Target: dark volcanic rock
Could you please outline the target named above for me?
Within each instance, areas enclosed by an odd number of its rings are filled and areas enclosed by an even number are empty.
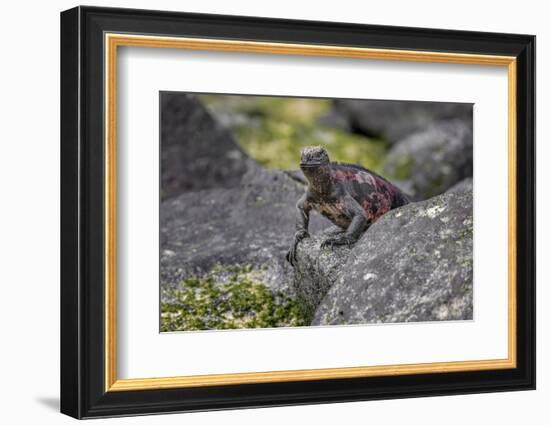
[[[320,249],[320,244],[326,235],[313,236],[299,244],[295,282],[296,292],[312,311],[317,303],[312,323],[316,325],[473,319],[473,243],[472,192],[467,190],[447,193],[423,202],[410,204],[389,212],[374,224],[352,248],[340,247]]]
[[[437,121],[458,118],[462,119],[468,122],[472,122],[473,109],[471,104],[457,103],[375,100],[356,100],[340,99],[335,101],[335,113],[348,118],[349,125],[354,131],[368,136],[381,137],[392,144],[411,134],[424,129]]]
[[[166,199],[189,190],[197,190],[209,188],[232,187],[238,184],[245,173],[254,164],[234,141],[229,131],[225,129],[213,118],[196,97],[187,93],[164,92],[161,95],[161,152],[162,198]]]
[[[451,120],[437,123],[422,131],[414,134],[404,139],[393,147],[388,154],[383,165],[383,174],[395,182],[414,199],[425,199],[444,192],[455,184],[473,174],[473,141],[471,125],[461,120]]]
[[[173,287],[190,275],[200,275],[209,271],[217,264],[226,265],[247,264],[263,269],[263,282],[273,289],[291,291],[292,269],[284,258],[293,238],[295,226],[295,203],[306,189],[283,172],[264,170],[258,166],[250,169],[239,184],[232,188],[212,189],[185,193],[163,202],[161,210],[161,286]],[[320,216],[312,215],[310,226],[313,233],[328,226],[329,222]]]

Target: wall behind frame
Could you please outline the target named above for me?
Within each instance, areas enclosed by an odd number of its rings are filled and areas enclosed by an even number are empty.
[[[5,402],[0,414],[3,422],[15,424],[38,420],[42,423],[74,423],[72,419],[58,414],[59,369],[59,11],[76,6],[76,2],[55,0],[50,2],[12,2],[5,6],[0,31],[4,41],[0,84],[1,102],[0,184],[2,188],[2,208],[0,212],[0,283],[0,325],[3,349],[0,355],[1,394]],[[318,424],[332,424],[344,421],[367,420],[372,423],[464,424],[472,421],[505,424],[515,424],[531,419],[533,423],[541,423],[549,416],[544,403],[550,396],[550,365],[544,360],[550,358],[550,314],[543,308],[550,300],[550,291],[544,283],[550,280],[550,264],[543,260],[550,257],[550,223],[538,220],[538,352],[538,391],[310,406],[117,419],[108,423],[143,424],[148,423],[165,424],[185,422],[191,424],[270,424],[311,422]],[[550,30],[546,23],[543,3],[529,0],[520,3],[497,1],[484,2],[465,0],[449,4],[436,1],[359,2],[351,0],[332,2],[298,2],[294,0],[280,0],[276,2],[206,0],[102,1],[91,2],[97,6],[128,7],[258,16],[487,31],[537,34],[538,118],[550,115],[550,100],[539,95],[550,93],[550,82],[545,76],[550,74]],[[539,161],[550,156],[549,143],[538,143],[538,218],[550,215],[550,200],[544,198],[545,186],[550,183],[550,168]],[[539,118],[538,140],[550,140],[550,124]]]

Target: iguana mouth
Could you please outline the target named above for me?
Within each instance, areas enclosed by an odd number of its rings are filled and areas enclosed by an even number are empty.
[[[312,168],[317,167],[322,165],[322,163],[320,162],[314,162],[302,163],[301,161],[300,166],[300,168]]]

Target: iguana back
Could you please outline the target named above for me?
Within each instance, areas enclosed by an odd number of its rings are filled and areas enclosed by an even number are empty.
[[[334,184],[339,185],[343,191],[353,197],[364,209],[368,219],[371,223],[390,210],[404,205],[410,202],[408,198],[401,190],[381,176],[359,165],[333,162],[329,165],[331,174]]]

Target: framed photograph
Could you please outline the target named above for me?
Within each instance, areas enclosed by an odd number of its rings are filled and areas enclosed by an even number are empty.
[[[61,256],[61,412],[79,418],[535,389],[535,235],[534,36],[121,9],[78,7],[61,13]]]

